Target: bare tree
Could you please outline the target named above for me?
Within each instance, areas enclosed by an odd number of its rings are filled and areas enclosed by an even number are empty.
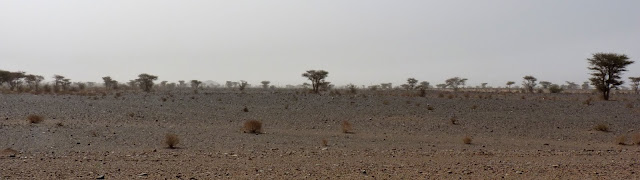
[[[270,82],[271,81],[262,81],[261,83],[263,88],[266,89],[268,89]]]
[[[158,79],[158,77],[156,76],[144,73],[138,76],[138,79],[135,80],[143,91],[148,92],[150,92],[151,91],[154,84],[153,80],[154,81]]]
[[[328,75],[328,72],[323,70],[309,70],[302,74],[302,76],[308,78],[312,83],[312,88],[314,93],[319,93],[321,84],[322,85],[324,85],[328,87],[328,82],[326,85],[325,83],[325,79]]]
[[[531,93],[535,92],[534,91],[534,87],[536,86],[536,81],[538,80],[534,77],[529,75],[523,77],[523,85],[525,89]]]
[[[595,53],[592,58],[588,58],[587,60],[590,65],[588,69],[592,71],[590,80],[592,85],[596,87],[602,93],[604,100],[609,100],[611,88],[616,88],[624,83],[621,79],[622,72],[627,71],[626,66],[635,62],[629,60],[627,56],[623,54],[609,53]]]

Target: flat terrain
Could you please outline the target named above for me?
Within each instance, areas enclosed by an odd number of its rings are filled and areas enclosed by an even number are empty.
[[[221,89],[202,90],[196,94],[190,90],[159,91],[150,93],[132,92],[85,93],[81,95],[19,94],[0,94],[0,151],[0,179],[94,179],[100,177],[107,179],[364,179],[631,179],[640,179],[640,146],[632,144],[633,134],[640,132],[640,95],[615,94],[612,101],[598,100],[596,94],[535,94],[484,92],[457,92],[427,91],[426,97],[416,96],[417,92],[395,91],[360,91],[355,95],[342,91],[340,95],[329,93],[321,95],[311,94],[298,90],[268,90],[250,89],[244,92]],[[260,120],[263,124],[263,133],[258,135],[243,133],[243,123],[248,120]],[[168,149],[164,139],[167,133],[176,133],[181,140],[176,149]],[[32,124],[27,121],[28,115],[41,115],[45,119],[40,123]],[[342,133],[342,121],[352,123],[352,133]],[[592,130],[598,124],[609,126],[610,132]],[[621,135],[627,136],[626,145],[619,145],[614,141]],[[462,143],[465,137],[471,138],[471,144]]]

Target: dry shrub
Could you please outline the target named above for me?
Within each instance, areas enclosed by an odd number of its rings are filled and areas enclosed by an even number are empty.
[[[477,109],[477,105],[474,105],[470,108],[474,110]]]
[[[45,119],[41,116],[39,115],[29,115],[27,118],[28,122],[31,123],[36,124],[41,122]]]
[[[352,124],[345,120],[345,121],[342,122],[342,132],[345,133],[353,133],[352,130]]]
[[[634,133],[632,136],[632,143],[638,145],[640,145],[640,133]]]
[[[626,145],[626,139],[627,139],[625,135],[619,135],[621,136],[617,136],[615,139],[615,143],[619,145]]]
[[[525,99],[527,98],[523,95],[522,94],[521,99],[525,100],[523,99]]]
[[[128,116],[130,117],[134,117],[136,115],[133,113],[129,113]]]
[[[592,104],[591,101],[592,103],[592,98],[590,98],[586,99],[584,102],[583,100],[583,104],[587,105],[588,106]]]
[[[55,124],[57,125],[55,126],[59,127],[63,127],[65,125],[61,122],[59,122]]]
[[[439,98],[443,98],[444,96],[444,94],[443,93],[439,93],[438,96]]]
[[[470,94],[469,93],[465,93],[463,96],[467,99],[471,98],[470,97]]]
[[[428,105],[427,106],[427,110],[433,111],[434,109],[432,106]]]
[[[628,103],[625,105],[626,107],[632,109],[630,108],[634,108],[634,107],[633,103]]]
[[[249,111],[247,107],[245,106],[242,111],[244,112],[248,112]]]
[[[382,103],[385,105],[389,105],[391,103],[387,100],[384,100]]]
[[[606,124],[603,123],[596,125],[593,129],[597,131],[608,132],[609,132],[609,126]]]
[[[244,124],[244,133],[251,133],[258,134],[262,133],[262,124],[260,121],[254,120],[249,120],[251,121],[246,121]]]
[[[450,118],[450,120],[451,124],[456,125],[458,125],[458,122],[456,117],[454,117]]]
[[[470,136],[465,136],[463,139],[463,143],[466,144],[471,144],[472,142],[472,140]]]
[[[328,145],[328,141],[326,139],[322,139],[322,145],[325,147],[329,146]]]
[[[454,97],[454,95],[452,94],[450,94],[446,97],[449,99],[453,99]]]
[[[179,144],[179,139],[177,135],[172,133],[167,133],[165,137],[165,142],[168,147],[172,149],[175,149],[177,144]]]
[[[1,151],[0,150],[0,155],[2,156],[15,157],[19,152],[16,150],[9,148],[7,148],[5,149]]]

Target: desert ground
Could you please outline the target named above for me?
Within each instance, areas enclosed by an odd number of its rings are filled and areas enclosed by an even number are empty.
[[[337,94],[329,91],[319,95],[302,90],[274,90],[248,89],[244,92],[226,89],[207,89],[196,92],[186,90],[156,90],[150,93],[131,91],[116,91],[74,94],[0,94],[0,179],[360,179],[640,179],[640,146],[634,144],[634,135],[640,131],[640,96],[631,94],[614,94],[611,101],[599,100],[595,93],[580,93],[540,94],[496,92],[449,92],[433,90],[426,92],[426,97],[419,96],[417,92],[398,90],[358,91],[355,95],[344,90]],[[263,125],[261,134],[243,133],[243,123],[249,120],[259,120]],[[164,136],[169,133],[177,134],[180,142],[175,148],[168,148]],[[39,123],[27,122],[28,115],[39,115],[45,119]],[[347,120],[351,125],[351,131],[343,133],[342,122]],[[594,130],[596,125],[606,125],[609,132]],[[627,137],[622,146],[618,141],[622,136]],[[468,145],[462,141],[467,137],[472,141]]]

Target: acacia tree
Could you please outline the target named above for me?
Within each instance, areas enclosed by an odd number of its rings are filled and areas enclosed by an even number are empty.
[[[22,80],[26,77],[25,72],[24,72],[18,71],[20,72],[10,72],[8,77],[8,81],[10,88],[11,92],[12,91],[16,88],[20,86],[21,86],[22,82],[23,82]]]
[[[467,79],[465,78],[454,77],[446,80],[445,83],[447,87],[450,87],[454,89],[454,91],[457,91],[459,88],[459,86],[464,86],[466,82]]]
[[[508,81],[506,84],[508,89],[509,89],[512,87],[510,86],[516,83],[513,81]]]
[[[636,94],[639,94],[640,78],[640,77],[629,77],[629,80],[630,78],[632,85],[631,83],[632,88]]]
[[[401,85],[403,87],[408,90],[414,89],[415,88],[418,81],[417,79],[413,78],[408,78],[407,80],[407,84]]]
[[[54,80],[54,91],[58,91],[59,90],[61,85],[63,85],[64,82],[62,81],[66,78],[64,76],[60,75],[55,75],[53,76]]]
[[[202,82],[203,81],[195,80],[191,80],[191,87],[194,89],[198,89],[200,85]]]
[[[25,80],[27,83],[28,84],[37,91],[39,90],[39,86],[40,84],[44,79],[44,77],[39,75],[35,75],[29,74],[31,75],[26,75]]]
[[[262,81],[261,83],[263,88],[266,89],[268,89],[270,82],[271,81]]]
[[[591,87],[590,86],[588,81],[584,81],[586,82],[583,82],[582,87],[583,90],[587,90]]]
[[[240,80],[240,83],[238,85],[240,91],[244,91],[244,89],[248,86],[248,82],[243,80]]]
[[[534,89],[535,85],[536,87],[536,83],[537,79],[534,77],[529,75],[523,77],[523,84],[524,88],[525,88],[531,93],[533,93]]]
[[[427,81],[423,81],[419,83],[421,84],[417,86],[417,88],[424,89],[428,89],[430,87],[430,83]]]
[[[548,89],[551,84],[552,86],[552,83],[547,81],[540,81],[539,84],[541,85],[543,89]]]
[[[153,80],[154,81],[158,79],[158,77],[156,76],[144,73],[138,76],[139,78],[135,80],[137,82],[141,89],[142,89],[146,92],[150,92],[154,84]]]
[[[328,83],[325,82],[325,78],[328,76],[328,72],[323,70],[309,70],[302,74],[302,77],[305,77],[309,79],[312,83],[312,89],[315,94],[319,93],[320,87],[322,85],[328,86]]]
[[[609,100],[611,88],[616,88],[624,83],[621,79],[622,72],[626,71],[626,66],[635,62],[629,60],[627,56],[623,54],[609,53],[595,53],[592,58],[587,59],[589,65],[588,69],[592,71],[592,78],[589,79],[594,87],[602,93],[604,100]]]
[[[117,89],[117,81],[113,80],[110,76],[105,76],[107,77],[102,77],[103,81],[104,81],[105,87],[107,90],[112,89]]]

